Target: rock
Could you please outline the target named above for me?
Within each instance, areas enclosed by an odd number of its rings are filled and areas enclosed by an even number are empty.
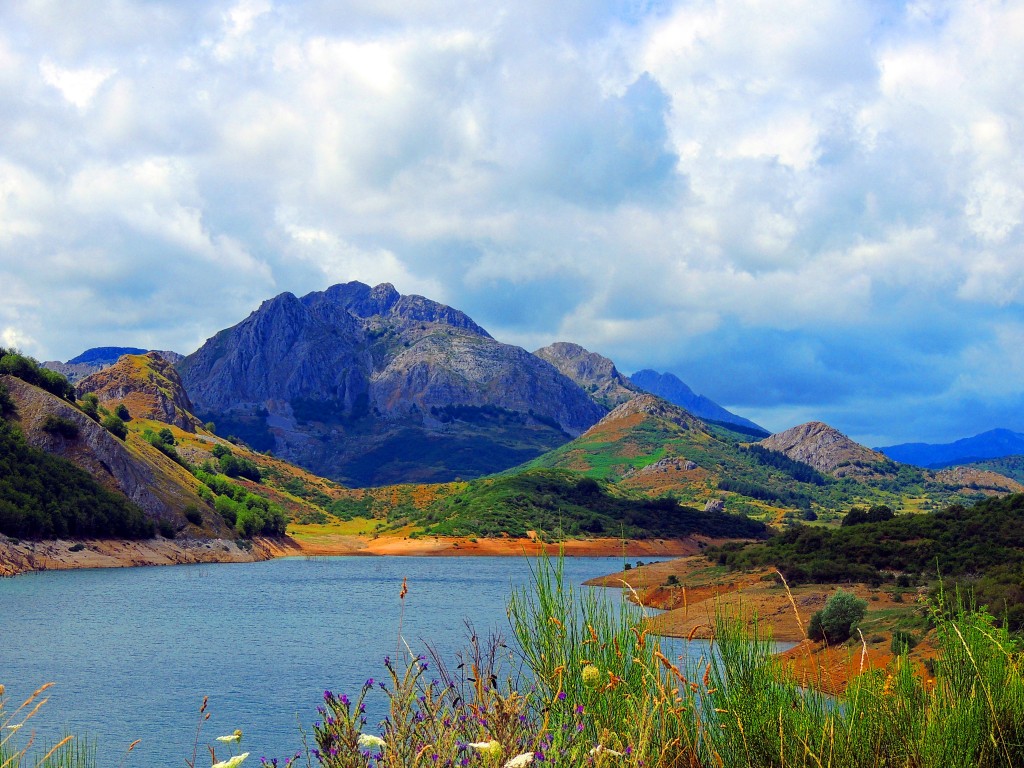
[[[590,352],[580,345],[567,342],[556,342],[548,346],[534,351],[534,355],[549,362],[563,374],[578,384],[596,403],[609,410],[627,401],[639,393],[640,389],[619,372],[612,361],[598,354]]]

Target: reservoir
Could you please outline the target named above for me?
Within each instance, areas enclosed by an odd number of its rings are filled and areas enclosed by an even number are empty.
[[[99,767],[118,766],[130,742],[141,740],[124,764],[141,768],[182,765],[192,757],[201,700],[208,695],[210,718],[202,727],[197,765],[209,764],[204,745],[239,728],[244,732],[242,750],[251,752],[249,764],[258,765],[260,756],[286,758],[302,748],[301,727],[310,737],[324,689],[356,695],[367,678],[384,679],[383,657],[403,658],[398,632],[416,653],[425,653],[427,642],[447,660],[468,643],[467,620],[482,637],[496,629],[514,646],[505,608],[512,589],[529,583],[533,559],[522,557],[341,557],[333,558],[289,558],[257,563],[86,570],[34,573],[0,580],[0,683],[5,684],[7,714],[42,683],[53,682],[48,703],[32,721],[38,744],[53,743],[69,732],[96,741]],[[564,563],[565,582],[577,585],[590,578],[623,569],[622,558],[567,558]],[[369,730],[382,718],[387,698],[379,691],[368,700]],[[404,578],[409,588],[404,600],[399,597]],[[611,602],[619,601],[618,591],[606,590]]]

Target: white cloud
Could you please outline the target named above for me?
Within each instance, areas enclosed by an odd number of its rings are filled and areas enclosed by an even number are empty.
[[[80,110],[84,110],[89,107],[99,89],[117,71],[112,68],[94,68],[90,67],[73,69],[59,66],[45,57],[40,64],[40,73],[47,84],[57,89],[65,99]]]

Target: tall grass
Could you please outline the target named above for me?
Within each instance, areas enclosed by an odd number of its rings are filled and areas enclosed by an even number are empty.
[[[32,731],[32,721],[40,712],[49,699],[45,694],[53,684],[49,683],[37,689],[18,707],[8,710],[5,698],[5,688],[0,684],[0,768],[92,768],[96,767],[95,746],[87,741],[70,736],[66,736],[54,745],[37,747]]]
[[[464,676],[457,682],[444,670],[428,681],[428,661],[417,656],[403,672],[387,661],[388,679],[382,684],[365,686],[362,695],[379,692],[390,698],[390,712],[372,749],[354,747],[330,756],[319,750],[312,756],[325,766],[517,766],[530,764],[560,766],[626,766],[633,768],[1009,768],[1024,766],[1024,687],[1021,643],[983,611],[937,606],[934,612],[939,659],[932,676],[902,655],[884,670],[864,670],[838,699],[801,686],[792,671],[774,654],[774,645],[752,617],[718,614],[709,656],[680,662],[664,655],[658,640],[645,633],[643,609],[631,604],[615,605],[595,591],[580,590],[564,581],[559,561],[538,560],[531,585],[512,594],[507,610],[519,650],[511,656],[477,648],[457,666]],[[368,727],[353,711],[329,714],[316,728],[320,743],[327,732],[346,733],[351,746]],[[503,677],[495,672],[504,660],[512,674]]]

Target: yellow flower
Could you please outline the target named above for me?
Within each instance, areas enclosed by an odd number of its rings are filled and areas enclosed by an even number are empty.
[[[230,759],[216,763],[210,768],[235,768],[243,762],[248,757],[249,753],[247,752],[230,758]]]
[[[591,664],[584,667],[582,671],[582,680],[585,687],[595,689],[601,685],[601,673],[598,667]]]
[[[226,736],[222,736],[216,737],[216,740],[221,742],[228,743],[239,742],[242,736],[242,730],[237,729],[231,734]]]

